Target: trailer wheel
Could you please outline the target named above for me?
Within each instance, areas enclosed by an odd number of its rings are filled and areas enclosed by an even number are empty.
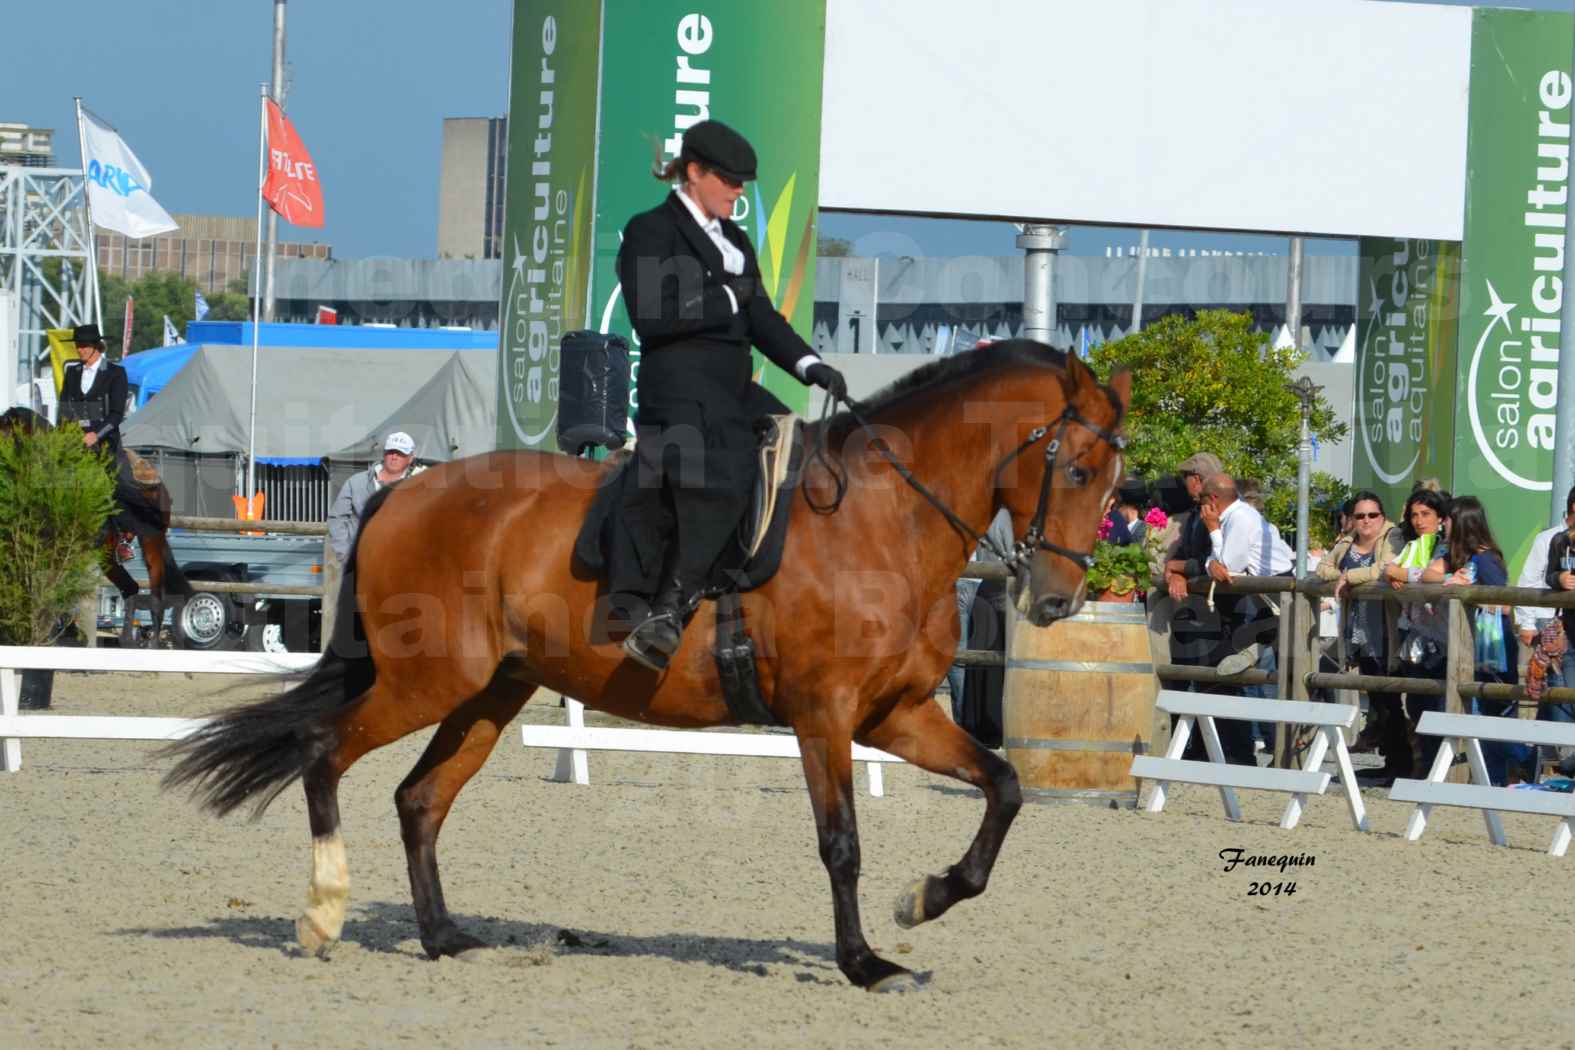
[[[199,590],[190,596],[178,609],[173,619],[174,632],[177,646],[183,649],[210,650],[229,650],[237,648],[242,640],[241,627],[230,603],[223,594]]]
[[[248,651],[275,654],[288,653],[284,638],[284,627],[281,623],[265,622],[253,622],[245,627],[245,647]]]

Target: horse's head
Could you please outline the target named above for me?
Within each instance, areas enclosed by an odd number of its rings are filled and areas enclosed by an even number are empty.
[[[1034,626],[1044,626],[1075,613],[1083,603],[1087,569],[1107,503],[1120,482],[1123,468],[1119,430],[1131,393],[1130,374],[1119,371],[1108,386],[1100,384],[1092,371],[1076,356],[1070,356],[1060,379],[1059,397],[1049,388],[1046,419],[1023,419],[1017,454],[998,472],[999,499],[1012,515],[1015,534],[1032,548],[1017,568],[1016,601],[1019,610]]]

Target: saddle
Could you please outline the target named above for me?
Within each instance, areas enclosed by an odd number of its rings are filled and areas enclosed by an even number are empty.
[[[803,421],[791,414],[761,416],[756,425],[758,468],[750,505],[736,530],[735,537],[719,557],[698,597],[717,601],[717,634],[714,649],[730,712],[742,724],[778,724],[761,697],[755,670],[755,649],[744,623],[739,593],[756,589],[774,576],[780,564],[804,455]],[[635,484],[636,457],[621,452],[608,460],[610,473],[583,522],[575,546],[575,558],[606,582],[614,558],[627,556],[628,535],[618,517],[626,484]]]
[[[129,464],[132,478],[137,484],[145,488],[155,488],[161,484],[161,477],[155,467],[132,450],[122,448]]]
[[[751,509],[740,526],[739,540],[747,558],[738,573],[738,586],[727,588],[716,595],[717,609],[714,651],[725,700],[734,721],[740,724],[767,725],[781,724],[766,704],[758,683],[755,648],[744,619],[740,591],[755,588],[770,578],[780,565],[792,499],[803,466],[803,423],[791,415],[767,417],[760,436],[760,462]]]

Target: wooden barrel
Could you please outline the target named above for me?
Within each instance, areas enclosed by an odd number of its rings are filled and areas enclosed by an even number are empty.
[[[1149,752],[1157,690],[1143,605],[1135,603],[1086,603],[1075,616],[1040,629],[1015,616],[1009,633],[1003,701],[1005,755],[1017,770],[1026,798],[1131,807],[1137,804],[1138,784],[1129,775],[1133,755]]]

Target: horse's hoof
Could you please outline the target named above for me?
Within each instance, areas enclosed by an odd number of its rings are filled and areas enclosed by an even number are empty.
[[[918,991],[922,989],[922,983],[915,974],[907,971],[902,971],[883,978],[870,985],[868,989],[871,993],[895,993],[899,994]]]
[[[331,937],[320,929],[308,916],[303,915],[298,918],[295,925],[297,941],[306,952],[321,959],[326,959],[337,942],[337,938]]]
[[[423,940],[423,946],[429,956],[435,960],[445,956],[460,958],[466,953],[472,953],[492,947],[487,942],[453,927],[428,940]]]
[[[931,877],[926,876],[916,880],[898,896],[894,908],[894,921],[902,928],[912,928],[924,922],[930,917],[925,914],[924,900],[926,887]]]

